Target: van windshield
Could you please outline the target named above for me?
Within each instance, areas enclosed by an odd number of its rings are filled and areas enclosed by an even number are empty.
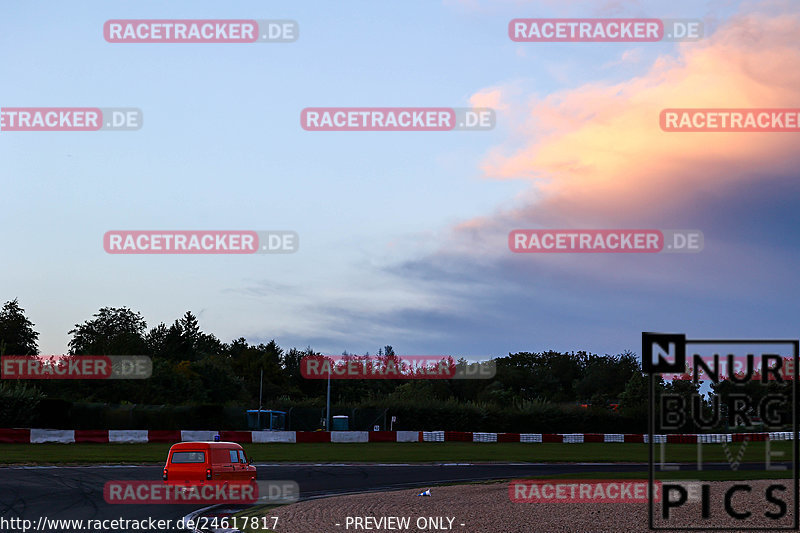
[[[174,463],[205,463],[205,452],[199,451],[183,451],[179,452],[173,452],[171,462]]]

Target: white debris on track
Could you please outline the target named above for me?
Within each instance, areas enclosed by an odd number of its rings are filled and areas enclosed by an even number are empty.
[[[272,509],[268,513],[279,518],[277,530],[281,533],[328,533],[367,531],[374,533],[436,531],[435,524],[450,526],[449,531],[470,533],[593,532],[649,532],[647,504],[635,503],[514,503],[509,499],[508,482],[436,487],[436,498],[418,498],[419,489],[340,496],[306,501]],[[724,516],[723,492],[730,482],[712,482],[712,523],[700,524],[690,517],[700,517],[700,504],[687,504],[683,510],[693,527],[733,527],[770,526],[771,522],[763,517],[764,511],[775,511],[775,506],[764,501],[764,490],[771,481],[748,481],[753,487],[752,494],[738,494],[733,501],[737,507],[753,511],[754,519],[742,522]],[[790,489],[783,496],[788,505],[788,514],[781,523],[791,523],[793,502]],[[409,518],[408,527],[397,527],[398,521],[374,522],[385,517]],[[361,522],[362,528],[352,522],[357,518],[371,518],[370,522]],[[792,480],[778,480],[790,488]],[[428,519],[442,519],[438,523]]]

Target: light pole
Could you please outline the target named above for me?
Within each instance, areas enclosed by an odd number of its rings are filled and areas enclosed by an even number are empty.
[[[327,393],[326,416],[326,421],[325,430],[330,432],[330,395],[331,387],[330,383],[331,375],[331,369],[329,365],[329,373],[327,383]]]
[[[259,431],[262,429],[260,419],[262,408],[262,402],[263,380],[263,366],[260,370],[260,376],[259,399],[259,404],[257,428]]]

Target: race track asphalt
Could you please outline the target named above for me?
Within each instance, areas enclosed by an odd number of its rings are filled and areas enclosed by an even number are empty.
[[[160,480],[162,466],[144,466],[0,467],[0,525],[6,519],[17,518],[38,521],[40,516],[56,519],[144,519],[148,518],[177,520],[202,506],[195,505],[111,505],[103,500],[103,487],[108,480]],[[425,489],[437,484],[541,475],[540,476],[582,472],[617,472],[646,471],[647,464],[536,464],[528,463],[494,464],[419,464],[397,465],[363,464],[258,464],[258,480],[294,480],[299,484],[301,499],[352,492],[414,488]],[[0,526],[3,533],[16,533],[23,530]],[[50,529],[47,531],[72,531],[68,529]]]

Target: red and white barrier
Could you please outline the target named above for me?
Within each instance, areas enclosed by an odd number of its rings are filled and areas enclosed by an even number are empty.
[[[148,430],[108,430],[109,438],[109,442],[116,443],[144,443],[148,442]]]
[[[480,433],[476,432],[472,434],[473,438],[473,442],[497,442],[498,435],[495,433]]]
[[[257,443],[296,443],[296,432],[292,431],[252,431],[252,442]]]
[[[445,442],[445,431],[434,431],[432,432],[419,432],[419,442]]]
[[[60,430],[38,429],[30,429],[30,443],[46,443],[50,442],[59,443],[71,443],[75,442],[75,432],[72,430]]]
[[[507,442],[542,443],[649,443],[649,434],[611,434],[589,433],[545,434],[493,433],[478,433],[446,431],[420,432],[420,442]],[[719,443],[724,442],[792,440],[793,432],[771,432],[766,433],[706,434],[698,434],[654,435],[654,443]]]
[[[413,431],[396,431],[396,442],[420,442],[419,433],[421,432]],[[388,433],[393,433],[392,431]]]
[[[330,433],[331,442],[347,443],[362,442],[369,442],[369,432],[347,431],[334,431]]]
[[[180,441],[213,441],[215,436],[219,433],[216,431],[190,431],[182,430]]]
[[[0,443],[172,443],[182,441],[213,441],[216,435],[220,435],[220,440],[244,443],[350,443],[403,442],[466,442],[487,443],[508,442],[531,443],[648,443],[648,434],[619,434],[585,433],[551,434],[466,432],[456,431],[312,431],[225,431],[197,430],[58,430],[52,429],[0,428]],[[718,443],[727,442],[792,440],[793,432],[765,432],[759,433],[715,434],[688,434],[654,435],[654,443]]]

